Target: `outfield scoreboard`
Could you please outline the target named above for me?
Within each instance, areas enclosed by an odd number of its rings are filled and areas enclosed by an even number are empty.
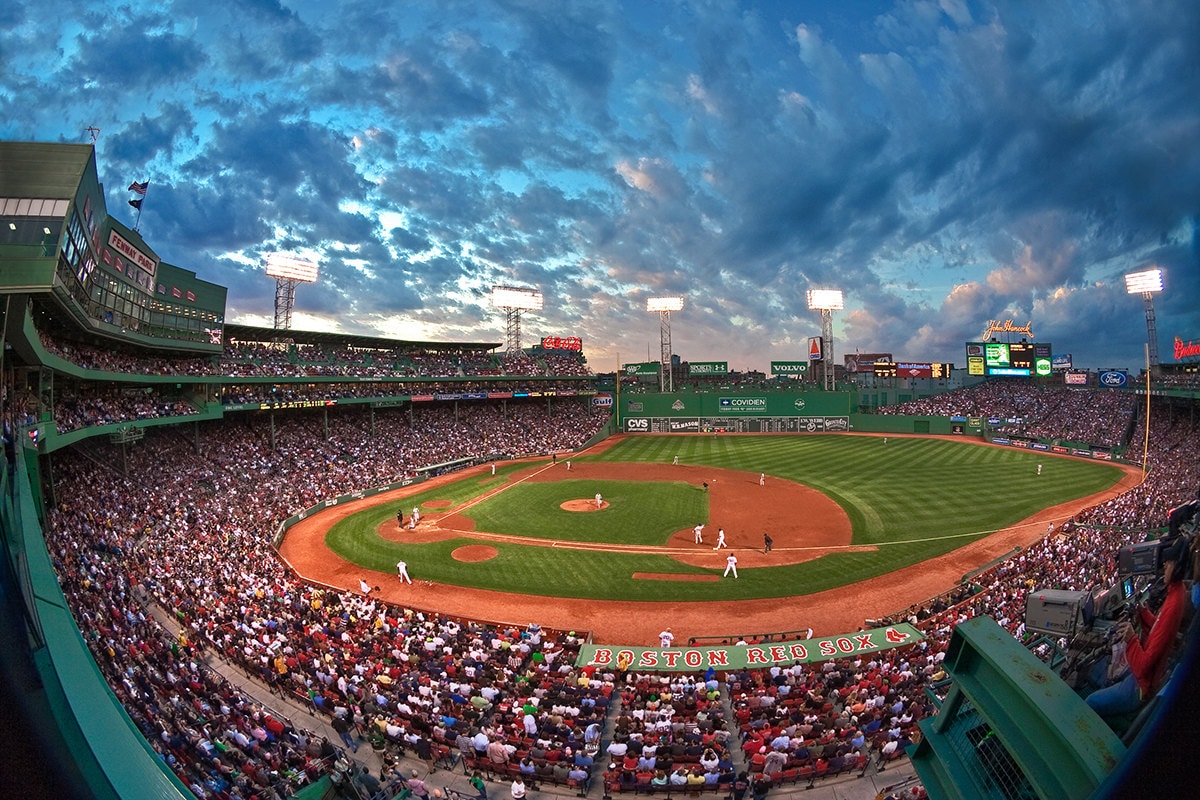
[[[984,376],[1045,377],[1051,375],[1053,367],[1052,345],[1048,343],[1036,343],[1022,342],[1014,343],[994,342],[966,342],[967,369],[969,375]]]
[[[936,362],[931,363],[920,362],[875,361],[873,365],[874,376],[878,378],[921,378],[944,379],[949,378],[953,367],[952,363]]]

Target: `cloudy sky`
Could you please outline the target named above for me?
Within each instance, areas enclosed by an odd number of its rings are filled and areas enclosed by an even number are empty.
[[[889,351],[901,360],[965,362],[963,346],[993,318],[1032,323],[1035,336],[1086,367],[1139,367],[1147,334],[1143,303],[1125,293],[1122,275],[1154,264],[1166,270],[1167,290],[1155,299],[1161,360],[1170,362],[1173,337],[1200,340],[1200,5],[1193,0],[805,2],[476,0],[427,2],[226,0],[124,3],[15,0],[0,7],[0,139],[83,142],[99,127],[98,164],[111,211],[132,225],[128,182],[150,180],[140,231],[161,258],[229,288],[228,321],[271,325],[275,284],[262,273],[265,253],[301,251],[320,260],[320,283],[298,288],[294,327],[439,341],[504,341],[504,318],[487,301],[493,284],[540,288],[545,310],[523,317],[525,344],[543,335],[581,335],[593,369],[658,357],[659,319],[644,310],[647,296],[683,294],[686,308],[672,316],[674,351],[686,360],[728,360],[732,369],[767,368],[769,361],[802,359],[821,322],[804,301],[807,288],[841,288],[847,307],[834,315],[837,353]]]

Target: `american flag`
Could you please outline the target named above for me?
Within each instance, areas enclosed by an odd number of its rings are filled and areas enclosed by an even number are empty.
[[[144,182],[132,182],[127,190],[135,192],[140,195],[146,195],[150,181]]]

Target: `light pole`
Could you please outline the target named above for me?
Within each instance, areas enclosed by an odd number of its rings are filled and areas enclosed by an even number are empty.
[[[265,273],[276,280],[274,330],[288,330],[291,326],[292,311],[294,306],[296,286],[300,283],[314,283],[318,276],[318,266],[316,262],[293,254],[283,253],[271,253],[267,258]]]
[[[834,342],[832,316],[833,310],[842,310],[844,306],[843,291],[834,289],[808,289],[807,294],[807,301],[809,310],[817,310],[821,311],[822,327],[822,337],[823,385],[826,390],[831,390],[835,388],[835,378],[833,362],[834,356]]]
[[[544,303],[543,295],[539,290],[501,286],[493,286],[491,292],[491,302],[494,307],[504,309],[506,313],[506,357],[511,359],[522,356],[520,320],[522,310],[542,310]]]
[[[659,314],[660,322],[660,392],[668,393],[673,392],[673,379],[671,358],[672,354],[670,312],[682,310],[684,303],[684,296],[664,296],[647,298],[646,307],[647,312],[655,312]]]
[[[1160,267],[1124,275],[1127,293],[1133,295],[1139,294],[1143,297],[1147,330],[1147,354],[1148,372],[1156,372],[1159,365],[1159,357],[1155,315],[1153,304],[1153,294],[1164,290],[1163,271]]]

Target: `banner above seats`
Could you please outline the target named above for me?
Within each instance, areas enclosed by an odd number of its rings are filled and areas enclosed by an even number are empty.
[[[713,647],[651,648],[604,645],[584,645],[576,662],[577,667],[593,666],[601,669],[656,671],[706,671],[711,668],[721,671],[766,668],[777,665],[820,662],[832,659],[869,654],[888,649],[915,644],[925,637],[912,625],[906,623],[865,631],[803,640],[732,645]]]

